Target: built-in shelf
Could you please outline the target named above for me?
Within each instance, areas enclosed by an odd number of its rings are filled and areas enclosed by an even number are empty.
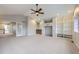
[[[45,20],[44,23],[52,23],[53,22],[51,18],[50,20]]]
[[[46,20],[45,19],[44,24],[45,36],[53,36],[53,22],[52,24],[53,20],[51,18],[50,20]]]
[[[48,36],[52,36],[53,35],[52,32],[52,26],[45,26],[45,35]]]

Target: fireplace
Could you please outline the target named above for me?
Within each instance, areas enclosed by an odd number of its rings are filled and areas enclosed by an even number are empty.
[[[36,34],[42,34],[42,30],[40,29],[36,29]]]

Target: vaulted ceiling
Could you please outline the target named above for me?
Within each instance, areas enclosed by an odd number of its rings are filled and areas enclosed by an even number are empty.
[[[41,15],[39,16],[45,19],[48,19],[52,17],[58,15],[56,14],[64,15],[68,14],[68,11],[72,11],[75,5],[73,4],[39,4],[39,8],[40,6],[43,10],[45,14],[43,15]],[[31,14],[29,13],[33,12],[29,9],[34,8],[35,10],[35,5],[33,4],[0,4],[0,15],[23,15],[27,16]]]

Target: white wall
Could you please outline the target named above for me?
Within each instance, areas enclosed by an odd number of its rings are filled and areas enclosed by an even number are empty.
[[[22,36],[27,35],[27,16],[17,15],[3,15],[5,16],[0,16],[0,19],[5,23],[9,22],[8,23],[12,22],[16,22],[16,27],[15,25],[16,31],[16,36]],[[18,24],[21,24],[20,29],[18,28]],[[19,32],[17,31],[22,30]]]
[[[34,20],[35,19],[33,19],[30,17],[28,17],[28,35],[35,35],[36,33],[36,24]]]

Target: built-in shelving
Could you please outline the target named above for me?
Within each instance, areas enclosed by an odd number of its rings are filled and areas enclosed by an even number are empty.
[[[54,20],[50,19],[52,20],[45,20],[44,22],[44,26],[45,36],[53,36],[53,32],[52,34],[53,30],[52,32],[53,28],[53,24],[52,21]]]

